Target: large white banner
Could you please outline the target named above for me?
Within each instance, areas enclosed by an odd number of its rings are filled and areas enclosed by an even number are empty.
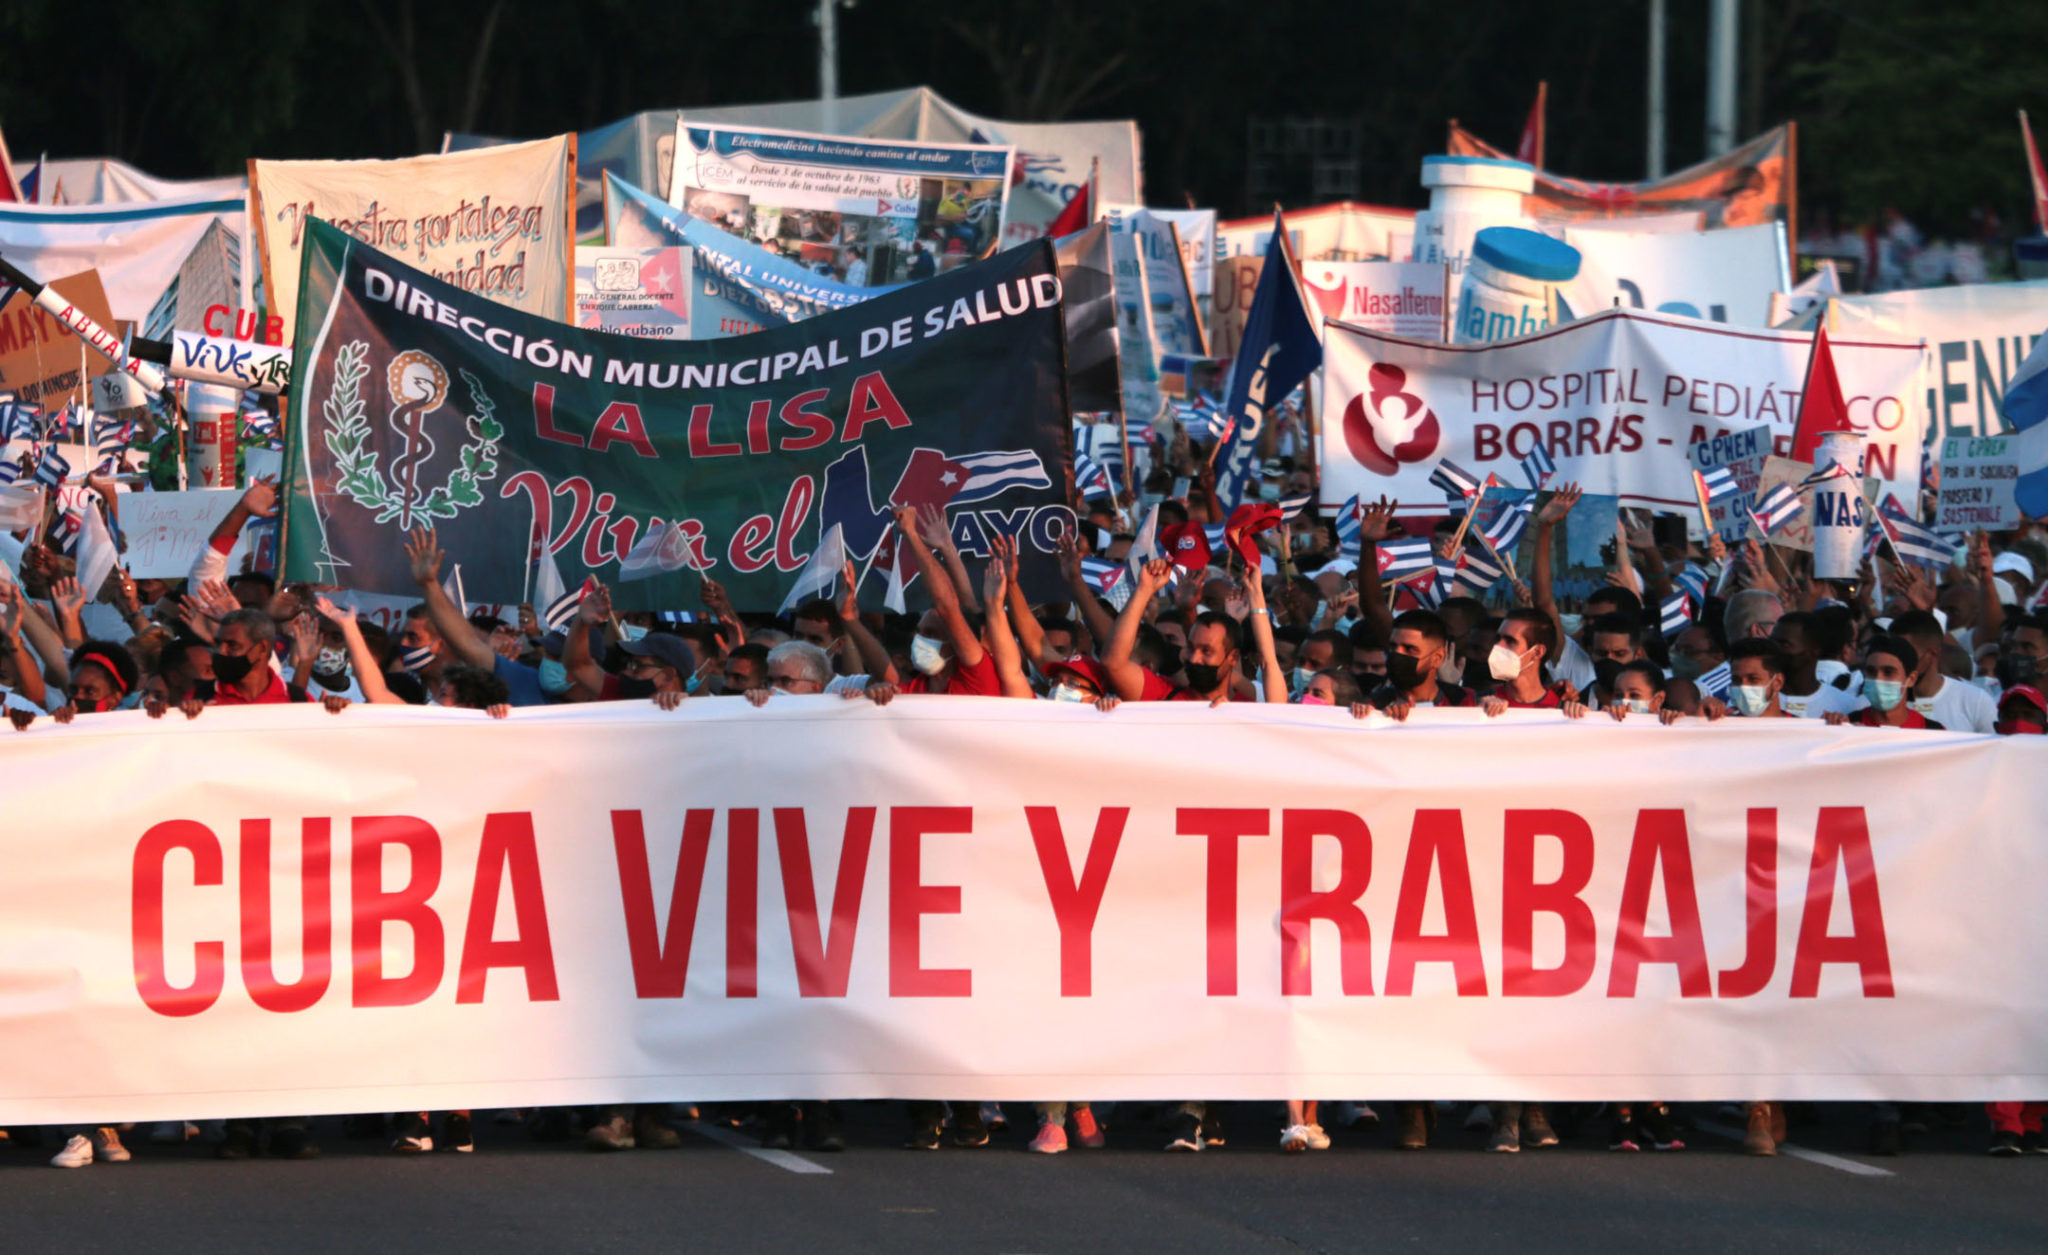
[[[1928,430],[1942,438],[2003,435],[2008,429],[1999,411],[2007,384],[2036,341],[2048,328],[2048,280],[2016,283],[1966,285],[1837,298],[1827,302],[1830,335],[1926,341],[1929,347],[1924,391]]]
[[[888,707],[779,695],[758,711],[728,697],[513,712],[361,707],[209,709],[191,724],[108,714],[10,735],[0,785],[17,804],[0,834],[0,1124],[777,1097],[1268,1099],[1284,1097],[2018,1100],[2048,1093],[2048,929],[2036,893],[2048,879],[2048,740],[1834,728],[1796,720],[1662,726],[1532,713],[1418,712],[1406,725],[1299,707],[1072,706],[967,698],[900,698]]]
[[[120,205],[0,205],[0,254],[32,276],[44,282],[88,270],[98,270],[113,317],[142,325],[180,274],[211,226],[218,222],[245,249],[246,201],[240,193],[228,198],[211,196]],[[249,306],[252,269],[245,263],[238,272],[195,274],[195,287],[203,277],[213,298]]]
[[[471,151],[388,160],[250,161],[251,189],[258,218],[269,306],[284,318],[284,342],[294,343],[304,221],[314,217],[329,221],[357,239],[451,283],[522,310],[566,322],[572,318],[571,292],[574,135],[562,136]]]
[[[1699,321],[1613,310],[1547,331],[1497,344],[1466,346],[1426,344],[1331,321],[1325,331],[1325,387],[1320,410],[1323,499],[1394,497],[1405,515],[1443,514],[1444,494],[1427,481],[1444,457],[1481,476],[1523,486],[1517,463],[1541,444],[1557,463],[1559,482],[1577,482],[1589,493],[1618,496],[1624,504],[1690,513],[1697,510],[1687,451],[1695,444],[1758,425],[1770,425],[1781,454],[1789,454],[1812,338],[1801,333],[1738,331]],[[1867,437],[1867,471],[1906,501],[1917,499],[1924,415],[1917,396],[1922,346],[1845,338],[1830,340],[1851,423]]]
[[[1746,327],[1768,327],[1773,294],[1791,286],[1784,227],[1779,221],[1707,231],[1653,232],[1619,229],[1627,220],[1607,225],[1593,223],[1562,228],[1564,239],[1581,253],[1581,271],[1561,292],[1573,310],[1582,317],[1610,307],[1642,309]]]

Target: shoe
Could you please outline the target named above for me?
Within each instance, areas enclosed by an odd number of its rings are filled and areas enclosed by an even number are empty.
[[[177,1144],[190,1140],[200,1134],[198,1125],[187,1121],[175,1120],[158,1122],[150,1132],[149,1139],[152,1144]]]
[[[321,1157],[321,1149],[311,1141],[308,1130],[296,1127],[284,1127],[273,1132],[270,1139],[269,1156],[276,1159],[309,1160]]]
[[[1549,1122],[1544,1108],[1539,1104],[1529,1104],[1525,1109],[1520,1122],[1523,1141],[1526,1146],[1533,1148],[1549,1148],[1559,1145],[1559,1139]]]
[[[769,1120],[761,1137],[760,1144],[763,1149],[778,1150],[792,1150],[795,1143],[795,1129],[793,1117],[786,1115],[778,1115]]]
[[[1493,1126],[1488,1150],[1500,1153],[1517,1153],[1521,1148],[1521,1134],[1518,1120],[1502,1120]]]
[[[2041,1130],[2021,1134],[2020,1145],[2023,1152],[2030,1154],[2048,1154],[2048,1139]]]
[[[680,1135],[653,1112],[644,1110],[635,1115],[632,1122],[633,1144],[642,1149],[678,1149],[681,1144]]]
[[[244,1126],[232,1126],[227,1130],[222,1142],[215,1147],[215,1157],[225,1160],[245,1160],[252,1157],[256,1149],[256,1139],[252,1130]]]
[[[1495,1126],[1488,1104],[1476,1103],[1469,1110],[1464,1121],[1465,1131],[1474,1132],[1488,1130]]]
[[[1069,1149],[1068,1140],[1064,1129],[1059,1123],[1048,1121],[1041,1124],[1037,1133],[1027,1147],[1030,1152],[1051,1155],[1065,1152]]]
[[[492,1123],[499,1125],[515,1126],[525,1124],[527,1117],[527,1112],[522,1109],[500,1109],[493,1116]]]
[[[940,1145],[940,1130],[936,1128],[912,1129],[903,1144],[905,1149],[920,1150],[937,1150]]]
[[[954,1146],[962,1148],[979,1148],[988,1145],[990,1138],[988,1128],[978,1120],[972,1123],[961,1122],[955,1126],[952,1139]]]
[[[474,1147],[471,1117],[458,1113],[451,1113],[445,1117],[443,1124],[442,1149],[460,1153],[473,1153]]]
[[[1190,1134],[1185,1134],[1178,1136],[1167,1145],[1165,1149],[1170,1152],[1199,1152],[1203,1150],[1203,1142],[1198,1132]]]
[[[1079,1144],[1083,1147],[1092,1149],[1104,1146],[1106,1138],[1091,1108],[1086,1106],[1072,1109],[1071,1118]]]
[[[1869,1133],[1869,1154],[1882,1157],[1894,1157],[1903,1153],[1903,1139],[1900,1121],[1893,1120],[1876,1123],[1872,1126]]]
[[[1995,1132],[1988,1153],[1996,1157],[2017,1157],[2023,1154],[2020,1135],[2010,1131],[2001,1130]]]
[[[1000,1133],[1007,1129],[1007,1120],[1000,1103],[984,1102],[979,1105],[982,1124],[991,1133]]]
[[[1641,1145],[1636,1136],[1632,1122],[1625,1121],[1617,1124],[1609,1146],[1611,1152],[1637,1152],[1641,1150]]]
[[[1309,1149],[1308,1126],[1298,1124],[1287,1127],[1281,1135],[1280,1149],[1287,1153],[1298,1153]]]
[[[1648,1104],[1643,1110],[1638,1120],[1638,1128],[1657,1151],[1674,1151],[1684,1149],[1684,1143],[1679,1136],[1666,1103]]]
[[[391,1147],[394,1153],[413,1155],[430,1152],[434,1145],[426,1118],[423,1114],[413,1113],[401,1117]]]
[[[1329,1149],[1331,1145],[1331,1140],[1321,1125],[1312,1124],[1306,1126],[1308,1149],[1320,1151]]]
[[[1427,1148],[1433,1111],[1427,1104],[1420,1102],[1403,1102],[1400,1108],[1401,1127],[1397,1140],[1397,1147],[1408,1150],[1419,1150]]]
[[[79,1168],[91,1165],[94,1157],[92,1142],[85,1135],[72,1135],[64,1146],[50,1161],[51,1166],[61,1168]]]
[[[122,1143],[115,1128],[103,1126],[94,1131],[89,1137],[95,1158],[108,1162],[127,1162],[132,1158],[131,1154]]]
[[[1380,1118],[1370,1104],[1345,1102],[1338,1104],[1338,1113],[1335,1122],[1338,1127],[1360,1130],[1375,1128],[1380,1124]]]
[[[585,1143],[587,1148],[594,1152],[609,1152],[631,1150],[636,1145],[631,1122],[624,1115],[616,1115],[592,1127],[586,1132]]]
[[[1744,1153],[1759,1156],[1774,1156],[1777,1152],[1777,1141],[1773,1134],[1770,1103],[1752,1103],[1747,1105],[1747,1127],[1743,1142]]]

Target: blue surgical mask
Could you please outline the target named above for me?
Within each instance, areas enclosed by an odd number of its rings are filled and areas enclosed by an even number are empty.
[[[1903,697],[1903,683],[1899,681],[1866,678],[1863,685],[1863,696],[1875,708],[1881,711],[1889,711],[1898,706]]]
[[[1770,692],[1767,686],[1747,686],[1737,685],[1731,687],[1729,691],[1732,706],[1743,717],[1759,717],[1768,709],[1770,701]]]
[[[946,666],[940,641],[919,634],[913,637],[910,656],[913,667],[926,676],[937,675]]]
[[[542,660],[538,668],[538,681],[544,693],[550,696],[558,696],[568,691],[571,684],[565,665],[557,659],[550,658]]]
[[[1307,668],[1297,667],[1290,672],[1290,691],[1296,697],[1305,692],[1317,673]]]
[[[1651,712],[1651,702],[1635,699],[1625,699],[1622,703],[1623,707],[1630,713],[1648,716]]]
[[[1050,694],[1050,699],[1059,702],[1090,703],[1095,702],[1095,698],[1079,688],[1064,684],[1058,684],[1053,687]]]
[[[686,682],[685,690],[688,695],[698,694],[703,682],[702,674],[693,672]]]
[[[436,653],[431,647],[421,646],[404,650],[400,655],[399,662],[402,671],[416,673],[433,664],[436,658]]]

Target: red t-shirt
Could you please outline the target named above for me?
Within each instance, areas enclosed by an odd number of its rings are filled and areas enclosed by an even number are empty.
[[[1898,726],[1903,729],[1945,730],[1944,725],[1938,722],[1927,719],[1919,713],[1908,709],[1903,722]],[[1852,716],[1852,722],[1865,727],[1882,727],[1891,726],[1884,722],[1879,712],[1873,707],[1867,707]]]
[[[1001,696],[1001,688],[996,668],[991,655],[985,649],[981,662],[971,667],[955,663],[948,686],[943,692],[953,695]],[[931,678],[919,673],[898,685],[901,692],[914,694],[932,694]]]
[[[260,704],[274,704],[308,700],[303,693],[294,693],[286,684],[282,676],[272,669],[270,673],[270,685],[254,700],[244,697],[235,686],[216,683],[209,704],[220,706]]]
[[[1526,703],[1514,697],[1508,684],[1501,684],[1493,694],[1513,708],[1534,709],[1556,709],[1562,706],[1562,690],[1560,685],[1546,685],[1538,699]]]

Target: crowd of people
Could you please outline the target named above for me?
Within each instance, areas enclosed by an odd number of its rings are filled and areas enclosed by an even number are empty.
[[[591,586],[568,624],[550,632],[527,606],[510,619],[467,613],[442,586],[448,560],[431,530],[412,533],[405,546],[420,599],[394,634],[358,616],[333,589],[278,584],[266,573],[226,569],[241,529],[276,512],[275,487],[257,481],[217,528],[187,581],[135,580],[117,570],[103,591],[126,623],[121,639],[87,636],[80,613],[92,596],[52,544],[24,548],[17,579],[0,583],[0,685],[15,729],[139,708],[153,718],[200,719],[214,706],[318,701],[339,718],[356,702],[435,704],[517,719],[523,709],[573,701],[766,704],[818,693],[885,706],[899,695],[946,694],[1091,703],[1107,714],[1123,701],[1292,702],[1405,721],[1421,708],[1556,709],[1566,717],[1670,725],[1689,720],[1807,718],[1866,727],[2032,736],[2048,730],[2040,668],[2048,650],[2048,617],[2036,609],[2048,571],[2048,540],[2035,530],[1980,537],[1946,570],[1879,563],[1855,581],[1810,578],[1798,555],[1623,522],[1606,582],[1572,604],[1559,596],[1553,568],[1558,530],[1580,499],[1571,484],[1547,495],[1532,519],[1528,582],[1504,578],[1473,596],[1437,578],[1384,584],[1376,549],[1402,536],[1391,501],[1362,506],[1348,550],[1333,521],[1308,510],[1257,535],[1252,552],[1228,548],[1186,564],[1171,543],[1133,557],[1141,508],[1159,538],[1224,521],[1203,475],[1180,498],[1163,496],[1097,503],[1061,543],[1066,600],[1034,603],[1020,586],[1014,543],[999,540],[975,577],[938,511],[900,510],[895,521],[931,607],[915,617],[861,609],[849,565],[836,596],[803,602],[785,617],[740,610],[712,578],[689,613],[616,613],[603,586]],[[541,1137],[581,1136],[593,1151],[674,1146],[664,1106],[516,1113]],[[1467,1110],[1495,1152],[1547,1147],[1589,1122],[1534,1102],[1499,1101]],[[473,1148],[469,1111],[355,1117],[351,1130],[386,1138],[397,1153]],[[909,1102],[907,1146],[986,1145],[1003,1108],[972,1102]],[[764,1103],[756,1114],[765,1146],[844,1147],[833,1103]],[[1616,1102],[1599,1125],[1614,1150],[1677,1150],[1685,1144],[1671,1108],[1656,1102]],[[317,1155],[307,1120],[229,1121],[217,1134],[222,1157]],[[1039,1102],[1029,1149],[1045,1154],[1104,1144],[1107,1121],[1087,1102]],[[1990,1105],[1993,1154],[2047,1153],[2040,1103]],[[1196,1153],[1225,1141],[1216,1106],[1191,1101],[1163,1112],[1165,1149]],[[64,1130],[59,1167],[128,1158],[119,1128]],[[1318,1100],[1289,1100],[1279,1148],[1296,1153],[1330,1146]],[[1788,1135],[1785,1104],[1760,1099],[1745,1106],[1745,1151],[1771,1155]],[[1436,1138],[1437,1103],[1401,1102],[1393,1116],[1396,1145],[1421,1150]],[[1871,1151],[1896,1155],[1924,1111],[1878,1106],[1869,1125]],[[1684,624],[1672,625],[1660,609],[1681,586],[1705,591]],[[1439,562],[1467,532],[1450,524],[1431,533]],[[1275,495],[1301,475],[1283,457],[1268,467]],[[1344,1125],[1378,1121],[1367,1104],[1342,1104]],[[197,1127],[173,1121],[150,1136],[183,1141]],[[1106,596],[1101,564],[1129,564]],[[1120,1123],[1119,1136],[1141,1138],[1150,1122]]]

